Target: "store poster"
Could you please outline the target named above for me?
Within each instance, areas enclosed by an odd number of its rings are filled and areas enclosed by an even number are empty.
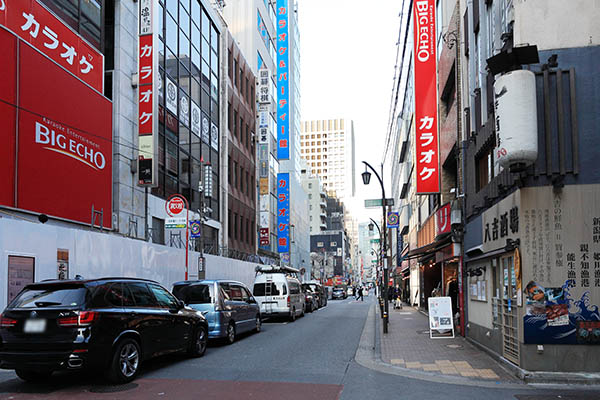
[[[600,202],[600,185],[572,185],[560,191],[553,191],[552,187],[528,188],[521,190],[521,220],[523,228],[520,248],[523,279],[524,333],[524,344],[600,344],[600,213],[597,206]]]

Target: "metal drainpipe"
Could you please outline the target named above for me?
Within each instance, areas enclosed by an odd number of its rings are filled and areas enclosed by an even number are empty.
[[[465,300],[465,294],[463,278],[464,264],[464,235],[466,223],[465,190],[465,157],[466,143],[462,129],[462,115],[461,111],[462,107],[462,98],[461,63],[461,52],[460,1],[457,0],[456,5],[457,14],[456,25],[456,66],[455,70],[456,92],[457,99],[456,103],[457,111],[457,126],[458,138],[460,141],[460,194],[463,198],[460,198],[462,226],[461,247],[458,275],[460,321],[461,335],[466,337],[465,324],[467,302]]]

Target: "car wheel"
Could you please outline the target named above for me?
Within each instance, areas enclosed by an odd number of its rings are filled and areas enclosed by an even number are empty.
[[[139,371],[139,368],[141,360],[141,352],[138,342],[130,338],[127,338],[117,343],[112,356],[112,360],[109,368],[107,372],[108,379],[114,383],[126,383],[134,380]]]
[[[293,307],[290,313],[290,321],[293,322],[296,320],[296,313],[294,308]]]
[[[207,330],[204,326],[199,326],[194,335],[190,343],[190,347],[187,353],[192,357],[199,357],[203,356],[206,350],[208,338]]]
[[[262,327],[262,322],[260,316],[261,315],[257,315],[255,319],[255,332],[260,332]]]
[[[235,339],[235,335],[236,335],[235,331],[235,327],[233,322],[230,322],[227,328],[226,334],[226,338],[227,344],[231,344],[234,343]]]
[[[36,382],[43,382],[49,380],[50,376],[52,375],[52,371],[36,371],[16,369],[15,371],[18,377],[23,380],[29,382],[35,383]]]

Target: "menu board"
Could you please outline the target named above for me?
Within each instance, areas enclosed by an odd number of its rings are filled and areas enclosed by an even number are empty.
[[[429,322],[430,326],[430,338],[454,337],[453,319],[451,297],[429,297],[428,300]]]

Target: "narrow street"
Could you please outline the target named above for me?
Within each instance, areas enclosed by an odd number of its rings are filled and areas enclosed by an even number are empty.
[[[555,399],[583,400],[600,398],[600,394],[587,388],[560,387],[544,389],[519,383],[509,384],[502,382],[470,380],[464,384],[446,383],[444,379],[408,377],[401,368],[394,369],[375,361],[377,353],[373,350],[375,318],[374,296],[370,295],[363,303],[351,299],[330,301],[328,306],[291,323],[283,321],[269,321],[264,323],[262,332],[242,336],[231,346],[212,343],[204,357],[192,360],[181,356],[168,356],[145,363],[139,378],[132,383],[119,386],[111,386],[100,376],[63,373],[55,375],[51,383],[40,385],[27,384],[18,379],[13,371],[0,371],[0,399],[149,399],[153,398],[174,399],[345,399],[508,399],[528,400]]]

